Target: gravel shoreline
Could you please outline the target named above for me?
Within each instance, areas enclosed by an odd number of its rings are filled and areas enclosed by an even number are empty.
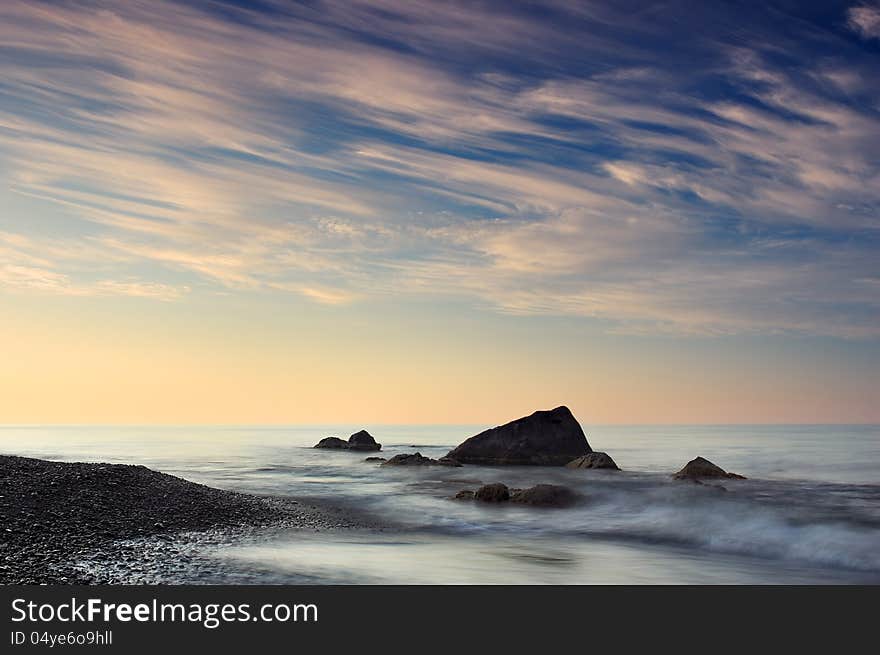
[[[296,528],[316,530],[373,527],[369,522],[340,508],[324,507],[287,498],[255,496],[212,488],[140,466],[96,463],[70,463],[0,455],[0,584],[85,584],[147,581],[190,582],[194,580],[174,578],[180,563],[168,560],[168,555],[181,552],[180,543],[219,543],[262,530]]]

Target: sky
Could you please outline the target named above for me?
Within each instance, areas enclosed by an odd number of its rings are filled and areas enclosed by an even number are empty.
[[[364,0],[226,2],[1,0],[0,5],[0,423],[500,423],[540,408],[568,404],[583,423],[880,423],[880,5],[868,2],[469,2]]]

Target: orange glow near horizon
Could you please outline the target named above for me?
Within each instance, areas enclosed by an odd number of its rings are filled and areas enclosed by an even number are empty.
[[[167,304],[160,315],[148,304],[130,301],[91,301],[86,312],[81,301],[65,301],[51,313],[40,303],[28,312],[5,313],[0,330],[5,355],[0,374],[0,423],[239,424],[346,423],[424,423],[497,424],[538,409],[567,404],[582,423],[843,423],[878,422],[876,388],[867,383],[875,372],[866,366],[861,376],[835,365],[835,359],[818,351],[785,352],[759,343],[721,350],[714,341],[656,341],[583,335],[575,326],[545,326],[541,331],[515,317],[497,317],[488,324],[453,316],[376,321],[331,307],[320,318],[303,321],[295,309],[287,313],[260,302],[246,309],[234,302],[221,311],[202,314],[198,308]]]

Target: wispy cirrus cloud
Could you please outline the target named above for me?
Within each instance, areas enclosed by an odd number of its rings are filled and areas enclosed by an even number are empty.
[[[864,5],[851,7],[847,13],[848,25],[865,39],[880,39],[880,6]]]
[[[1,284],[9,288],[177,298],[199,285],[297,294],[317,302],[342,305],[388,293],[439,294],[469,297],[497,311],[582,315],[607,321],[612,329],[697,333],[798,332],[854,337],[880,337],[877,257],[880,193],[878,90],[871,80],[876,59],[849,30],[821,29],[802,20],[781,23],[773,10],[733,29],[722,7],[708,17],[670,15],[648,5],[634,13],[603,3],[547,3],[541,10],[504,4],[409,2],[268,3],[259,10],[230,3],[39,3],[10,1],[0,6],[0,173],[11,191],[58,207],[69,223],[63,245],[22,217],[7,217],[0,226],[9,236]],[[842,8],[841,22],[870,37],[870,7]],[[701,19],[701,39],[679,38]]]
[[[114,264],[108,261],[104,267],[95,264],[95,259],[106,254],[103,248],[74,241],[54,241],[50,243],[0,231],[0,288],[16,293],[47,294],[73,296],[125,296],[147,298],[165,301],[178,300],[191,291],[188,286],[133,279],[117,279],[106,277],[116,273]],[[116,256],[117,263],[123,259]]]

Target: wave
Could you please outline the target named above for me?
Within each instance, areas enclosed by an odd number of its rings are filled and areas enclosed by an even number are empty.
[[[730,554],[880,574],[880,488],[837,485],[814,486],[756,481],[729,484],[728,492],[709,485],[699,486],[660,480],[655,476],[633,475],[626,479],[591,479],[578,487],[584,499],[579,506],[562,511],[514,507],[488,507],[473,503],[453,502],[437,495],[437,480],[423,488],[432,494],[384,499],[371,507],[410,526],[450,534],[471,533],[571,537],[683,546],[698,551]]]
[[[772,511],[719,504],[651,506],[615,519],[603,528],[591,520],[589,528],[578,531],[581,535],[625,538],[647,542],[675,543],[718,552],[756,557],[807,562],[824,566],[880,573],[880,530],[845,521],[825,522],[811,522],[802,517],[796,519]]]

